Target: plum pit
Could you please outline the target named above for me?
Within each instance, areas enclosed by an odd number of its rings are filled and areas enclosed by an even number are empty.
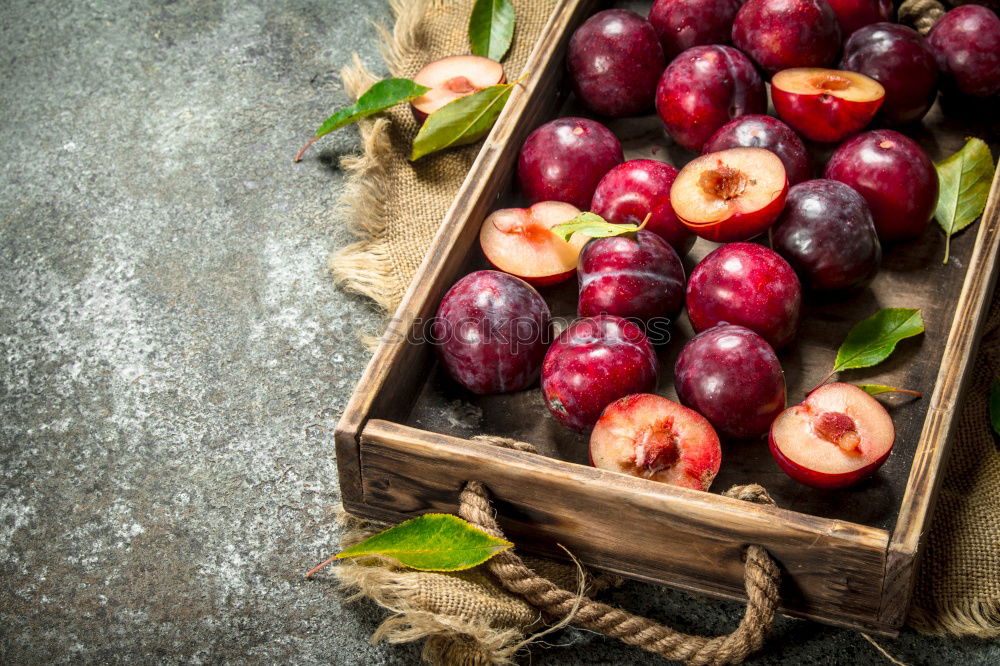
[[[714,169],[703,171],[699,178],[698,184],[705,193],[711,196],[728,201],[738,197],[743,194],[751,181],[747,175],[743,172],[720,162],[718,166]]]

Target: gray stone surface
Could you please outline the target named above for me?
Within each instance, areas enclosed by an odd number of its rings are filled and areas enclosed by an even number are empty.
[[[356,335],[377,325],[377,313],[363,300],[335,290],[324,270],[326,253],[351,239],[333,210],[343,180],[335,158],[359,147],[356,130],[338,131],[298,166],[288,160],[320,119],[346,99],[336,72],[353,50],[375,69],[382,69],[369,19],[386,19],[384,0],[46,2],[5,0],[0,13],[0,313],[0,663],[414,663],[419,652],[408,646],[370,646],[368,637],[384,613],[370,603],[343,604],[327,578],[305,583],[301,574],[335,548],[338,533],[331,512],[338,499],[331,429],[367,357]],[[878,663],[881,658],[854,633],[782,619],[759,663]],[[726,631],[739,615],[738,607],[632,583],[610,595],[611,601],[697,631]],[[583,632],[565,631],[548,640],[567,647],[533,650],[531,664],[659,663],[646,655]],[[925,639],[909,633],[884,645],[907,663],[997,663],[996,643]]]

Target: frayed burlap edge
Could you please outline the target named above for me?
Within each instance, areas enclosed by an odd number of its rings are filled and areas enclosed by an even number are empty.
[[[348,174],[343,195],[338,206],[341,217],[350,220],[350,230],[362,239],[332,254],[327,262],[338,286],[371,298],[383,311],[392,311],[407,285],[400,284],[384,245],[387,218],[386,205],[391,188],[386,165],[393,151],[388,132],[390,120],[384,118],[359,123],[363,150],[361,156],[348,156],[341,159],[340,167]],[[391,0],[390,5],[394,18],[394,27],[391,31],[382,24],[374,24],[380,35],[381,52],[391,74],[398,76],[405,65],[419,49],[419,22],[429,10],[440,5],[441,0]],[[341,77],[346,91],[355,99],[379,79],[354,54],[351,64],[341,70]]]
[[[1000,601],[993,599],[971,600],[965,604],[948,608],[938,608],[928,611],[917,606],[912,606],[908,619],[908,624],[921,633],[939,636],[973,636],[986,639],[1000,637]]]

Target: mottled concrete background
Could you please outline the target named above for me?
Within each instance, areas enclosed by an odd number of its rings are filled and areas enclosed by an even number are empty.
[[[382,70],[369,20],[387,18],[384,0],[50,2],[4,0],[0,9],[0,221],[0,460],[0,663],[290,663],[401,664],[418,660],[414,647],[370,646],[368,637],[384,613],[369,603],[343,604],[327,578],[307,583],[301,574],[334,549],[338,534],[331,515],[338,498],[331,430],[367,357],[356,335],[375,326],[378,317],[365,301],[336,291],[322,268],[328,251],[350,241],[333,208],[344,177],[334,166],[338,155],[358,149],[358,135],[352,128],[332,135],[299,166],[289,160],[317,122],[346,101],[337,72],[352,50]],[[856,634],[782,619],[760,663],[851,663],[881,660]],[[739,615],[739,607],[630,584],[610,600],[696,631],[727,631]],[[590,634],[568,630],[549,639],[568,648],[533,650],[532,664],[658,661]],[[883,644],[907,663],[1000,661],[996,644],[925,639],[910,634]]]

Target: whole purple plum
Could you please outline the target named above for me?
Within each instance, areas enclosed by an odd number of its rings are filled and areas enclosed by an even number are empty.
[[[828,291],[845,291],[865,285],[877,274],[881,259],[881,248],[868,206],[863,197],[850,187],[838,181],[817,179],[804,182],[792,187],[789,191],[784,210],[769,232],[772,248],[788,261],[806,285],[815,290]]]
[[[660,41],[665,56],[669,59],[683,51],[694,46],[729,43],[734,18],[744,0],[656,0],[651,7],[648,18]]]
[[[879,82],[885,88],[885,99],[879,110],[879,117],[888,124],[897,125],[919,121],[932,106],[937,94],[938,67],[933,51],[922,36],[914,30],[902,25],[880,22],[856,30],[845,42],[840,68],[861,73]]]
[[[891,130],[874,130],[857,135],[840,145],[828,160],[823,177],[843,182],[862,195],[869,207],[878,236],[883,243],[915,238],[922,234],[935,211],[939,189],[938,176],[932,161],[917,143],[901,133]]]
[[[749,114],[735,118],[718,129],[703,146],[702,153],[708,153],[739,147],[753,147],[766,149],[776,154],[784,165],[789,184],[793,185],[809,178],[811,169],[809,155],[804,143],[797,133],[779,119],[767,115]]]
[[[543,363],[541,385],[546,404],[553,417],[564,426],[581,432],[592,428],[607,405],[627,395],[652,392],[656,384],[658,368],[658,360],[652,345],[638,325],[613,315],[601,315],[577,320],[559,336],[549,349]]]
[[[750,439],[759,437],[768,431],[773,421],[785,406],[785,385],[783,372],[775,352],[763,338],[745,327],[734,325],[720,325],[698,334],[682,348],[675,365],[675,385],[680,403],[703,415],[722,436],[733,439]]]
[[[752,62],[741,52],[729,46],[712,45],[692,47],[679,54],[663,72],[656,91],[656,109],[669,135],[682,147],[695,152],[700,152],[705,142],[718,129],[732,119],[747,114],[762,114],[766,112],[767,98],[765,86]]]
[[[467,275],[454,284],[442,299],[432,331],[443,364],[453,378],[467,389],[478,394],[490,394],[523,390],[537,379],[545,352],[551,324],[549,308],[536,290],[521,279],[500,271],[482,270]]]
[[[621,144],[612,132],[600,123],[589,119],[574,117],[554,119],[535,129],[524,142],[520,152],[517,171],[520,188],[531,204],[543,201],[563,201],[583,210],[588,208],[597,185],[609,170],[624,161]]]
[[[627,161],[613,168],[602,178],[595,191],[590,207],[591,211],[616,224],[639,224],[649,215],[649,219],[645,228],[667,241],[680,255],[684,255],[693,245],[695,237],[678,219],[670,202],[670,189],[678,173],[676,168],[664,162],[646,159],[636,159]]]
[[[769,248],[754,243],[736,242],[724,245],[712,251],[693,269],[687,286],[686,301],[689,318],[695,331],[700,332],[722,323],[738,324],[755,331],[776,348],[784,347],[793,339],[798,328],[801,306],[801,285],[793,269],[786,260]]]
[[[567,65],[575,94],[592,111],[607,116],[620,117],[638,114],[652,107],[658,79],[666,64],[659,41],[653,28],[645,19],[631,11],[619,9],[609,9],[593,15],[574,32],[568,47]]]
[[[748,0],[737,13],[732,30],[732,41],[735,46],[747,54],[770,76],[780,70],[797,67],[829,67],[834,63],[841,46],[841,32],[835,13],[826,0]]]
[[[578,314],[582,316],[592,316],[605,313],[645,321],[655,317],[672,318],[679,312],[683,303],[685,278],[683,266],[676,252],[668,243],[652,232],[641,230],[633,234],[590,240],[581,252],[578,267],[579,289]]]
[[[943,76],[949,85],[964,94],[987,98],[1000,92],[1000,18],[991,10],[979,5],[966,5],[950,10],[937,22],[928,35],[928,40],[934,51]]]

